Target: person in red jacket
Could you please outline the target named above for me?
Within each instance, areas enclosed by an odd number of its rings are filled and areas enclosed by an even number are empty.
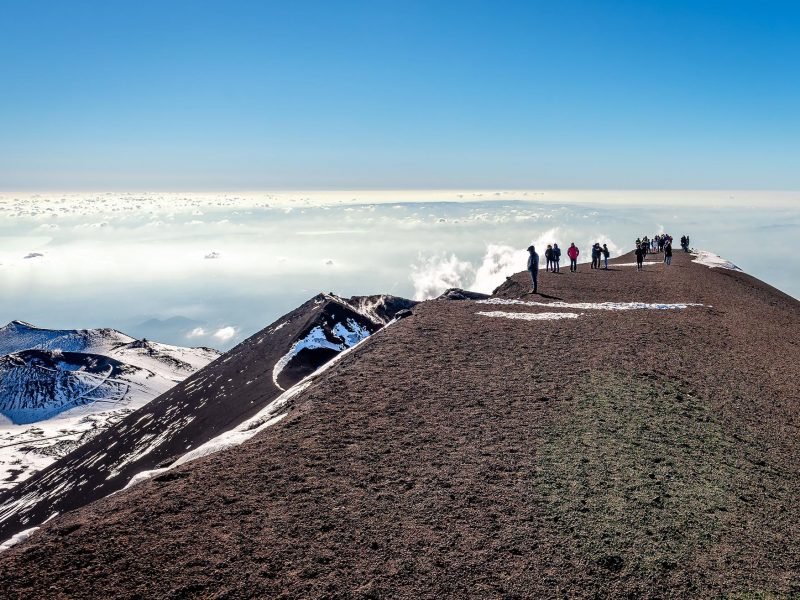
[[[577,259],[580,252],[573,242],[570,246],[567,252],[570,260],[570,272],[577,272]]]

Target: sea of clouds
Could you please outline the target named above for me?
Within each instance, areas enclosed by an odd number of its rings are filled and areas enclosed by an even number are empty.
[[[490,293],[510,275],[525,268],[528,246],[533,243],[542,255],[547,244],[558,243],[564,251],[574,241],[585,259],[592,242],[606,243],[614,256],[631,250],[635,237],[666,231],[676,237],[688,232],[695,247],[711,250],[794,296],[800,296],[800,260],[787,250],[800,229],[799,199],[751,195],[746,202],[734,202],[726,195],[635,194],[585,193],[547,195],[531,193],[360,192],[356,194],[307,195],[297,194],[0,194],[0,321],[19,319],[47,327],[116,327],[131,335],[184,345],[207,345],[226,350],[322,290],[345,295],[388,293],[419,299],[433,298],[452,286]]]

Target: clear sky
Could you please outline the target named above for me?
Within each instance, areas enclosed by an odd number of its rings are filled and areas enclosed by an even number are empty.
[[[0,0],[3,22],[0,51],[0,190],[38,190],[453,188],[457,187],[800,189],[800,2],[719,0],[491,1],[240,2],[234,1]]]

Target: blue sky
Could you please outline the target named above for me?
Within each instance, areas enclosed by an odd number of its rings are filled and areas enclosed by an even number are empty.
[[[800,2],[724,1],[371,2],[29,1],[2,0],[3,28],[0,47],[0,190],[26,190],[494,188],[800,189]]]

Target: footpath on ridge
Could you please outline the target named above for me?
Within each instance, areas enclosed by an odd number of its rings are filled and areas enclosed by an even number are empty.
[[[54,519],[25,542],[0,555],[0,586],[5,597],[424,598],[461,597],[760,597],[800,595],[800,372],[797,360],[800,325],[800,303],[746,274],[692,264],[690,256],[676,251],[672,265],[650,264],[641,272],[630,266],[540,275],[540,295],[530,295],[527,273],[517,274],[500,287],[490,303],[439,300],[418,304],[413,315],[370,337],[295,398],[288,416],[241,446],[184,465],[147,482]],[[611,310],[586,305],[602,302],[692,305]],[[534,319],[540,313],[571,313],[570,318]],[[501,303],[500,299],[548,304]],[[632,263],[630,254],[612,263]]]

